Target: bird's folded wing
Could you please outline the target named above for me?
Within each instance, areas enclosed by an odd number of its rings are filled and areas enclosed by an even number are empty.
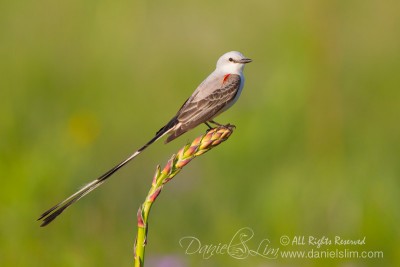
[[[211,119],[222,109],[231,101],[234,99],[239,90],[241,79],[239,75],[231,74],[220,81],[215,90],[210,90],[211,93],[203,97],[196,97],[189,99],[179,111],[177,115],[177,119],[182,126],[182,130],[188,130],[198,125]]]

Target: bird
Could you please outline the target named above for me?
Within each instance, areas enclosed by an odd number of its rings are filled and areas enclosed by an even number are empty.
[[[96,179],[82,187],[81,189],[56,205],[44,212],[37,220],[41,222],[42,227],[47,225],[59,216],[63,211],[89,193],[101,185],[117,171],[141,153],[149,146],[166,135],[169,135],[164,143],[168,143],[190,130],[204,123],[211,129],[210,123],[218,126],[222,126],[213,119],[232,106],[238,99],[241,94],[245,81],[243,73],[244,65],[253,61],[246,57],[241,53],[237,51],[232,51],[224,54],[217,61],[215,70],[200,84],[189,98],[183,104],[174,117],[159,130],[152,139],[124,160]]]

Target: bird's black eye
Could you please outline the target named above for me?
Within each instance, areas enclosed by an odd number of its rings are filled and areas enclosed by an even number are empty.
[[[233,58],[229,58],[229,61],[232,62],[234,61]]]

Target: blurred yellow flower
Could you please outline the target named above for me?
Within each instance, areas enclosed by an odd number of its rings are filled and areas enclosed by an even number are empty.
[[[99,124],[95,116],[85,111],[80,112],[75,114],[70,117],[68,121],[68,133],[71,138],[80,146],[86,146],[93,142],[97,138],[99,131]]]

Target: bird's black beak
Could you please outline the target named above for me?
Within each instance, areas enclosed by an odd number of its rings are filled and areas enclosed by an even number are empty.
[[[252,59],[247,58],[243,58],[239,60],[238,63],[246,64],[252,62]]]

